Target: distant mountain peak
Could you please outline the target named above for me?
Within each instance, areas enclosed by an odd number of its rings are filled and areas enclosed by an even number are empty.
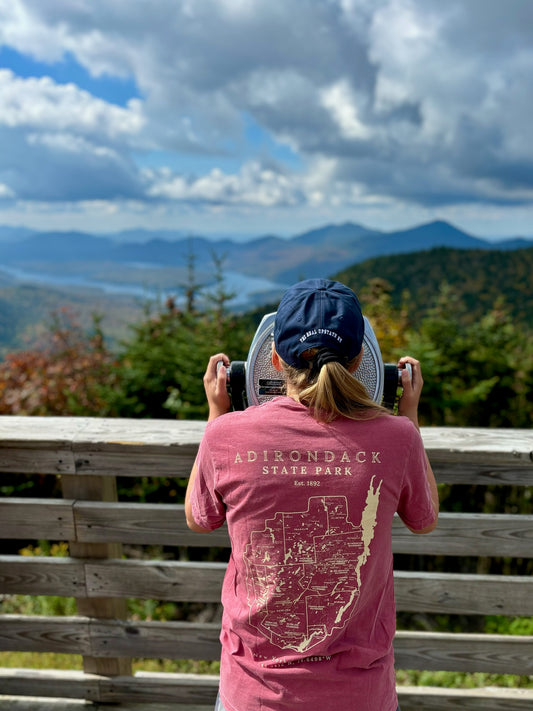
[[[302,278],[330,276],[353,265],[375,257],[424,251],[437,247],[447,247],[457,249],[486,249],[512,250],[533,245],[533,240],[505,240],[493,242],[472,236],[441,218],[406,229],[386,232],[348,221],[338,224],[325,225],[290,238],[267,234],[248,241],[227,238],[218,241],[191,233],[185,235],[178,231],[152,230],[131,230],[132,242],[119,241],[116,237],[69,231],[34,232],[17,240],[3,238],[3,233],[13,236],[12,228],[0,228],[0,263],[30,269],[46,271],[46,264],[78,262],[127,264],[132,263],[181,268],[190,266],[191,256],[194,256],[194,268],[206,274],[212,273],[214,268],[213,253],[224,261],[224,269],[250,277],[259,277],[287,285]],[[146,239],[140,242],[141,233]]]

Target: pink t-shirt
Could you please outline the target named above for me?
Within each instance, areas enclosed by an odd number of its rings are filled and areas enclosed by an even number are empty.
[[[260,406],[222,416],[208,424],[197,457],[198,472],[191,500],[194,519],[203,528],[214,529],[227,522],[233,548],[222,591],[223,615],[220,696],[227,711],[310,711],[395,711],[397,706],[392,643],[395,631],[395,610],[392,567],[391,524],[395,511],[410,528],[423,529],[435,520],[426,473],[426,461],[420,434],[407,418],[386,415],[364,422],[340,418],[329,424],[317,423],[302,405],[284,396]]]

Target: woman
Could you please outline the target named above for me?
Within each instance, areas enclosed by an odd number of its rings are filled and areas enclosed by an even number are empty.
[[[419,362],[411,357],[400,358],[399,367],[411,364],[412,374],[402,369],[403,392],[397,418],[370,399],[361,383],[353,376],[362,356],[364,322],[357,298],[351,289],[335,281],[312,279],[296,284],[285,293],[276,313],[272,365],[284,374],[287,394],[245,411],[231,413],[224,366],[217,371],[217,362],[230,363],[225,353],[211,357],[203,380],[209,404],[209,419],[187,490],[185,508],[189,528],[206,533],[227,522],[233,550],[222,590],[223,613],[220,693],[216,708],[228,711],[393,711],[397,710],[392,642],[396,630],[391,547],[391,524],[396,511],[406,526],[415,533],[427,533],[435,528],[438,512],[437,488],[418,430],[417,410],[423,382]]]

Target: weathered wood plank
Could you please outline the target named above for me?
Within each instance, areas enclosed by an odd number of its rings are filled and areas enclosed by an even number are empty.
[[[4,695],[47,697],[94,700],[98,700],[98,689],[101,678],[97,675],[87,674],[81,671],[24,669],[12,668],[0,668],[0,688]]]
[[[85,572],[83,562],[67,558],[53,557],[55,558],[2,555],[0,559],[0,594],[17,594],[69,596],[83,596],[85,589]]]
[[[226,565],[222,563],[191,563],[187,562],[127,560],[77,561],[66,558],[25,558],[17,556],[0,556],[0,593],[20,593],[82,597],[84,584],[86,597],[135,597],[149,599],[200,602],[218,602]],[[436,573],[418,573],[395,571],[396,606],[400,610],[457,614],[533,615],[533,578],[513,576],[467,575]]]
[[[141,420],[121,418],[82,418],[2,416],[0,420],[0,471],[7,472],[54,474],[58,473],[141,476],[188,476],[205,426],[205,422],[161,420]]]
[[[130,685],[127,677],[108,679],[103,680],[100,689],[100,701],[111,703],[118,701],[151,703],[153,701],[160,703],[170,702],[181,703],[210,704],[214,705],[218,691],[219,677],[214,675],[172,674],[138,672],[134,678],[134,684]]]
[[[0,537],[18,539],[18,538],[58,540],[74,540],[81,543],[108,543],[119,542],[144,545],[160,544],[180,546],[213,546],[230,547],[226,526],[214,531],[207,537],[190,531],[186,524],[182,505],[121,503],[85,501],[0,498]],[[426,555],[473,556],[497,556],[528,558],[533,557],[533,515],[497,514],[441,513],[437,530],[426,536],[415,536],[396,518],[393,524],[393,552],[398,553],[410,553]]]
[[[89,709],[84,700],[77,700],[50,698],[40,698],[32,696],[28,697],[10,696],[0,695],[0,711],[96,711],[96,707],[92,706]]]
[[[0,472],[52,474],[75,473],[75,465],[72,450],[72,443],[73,433],[79,429],[84,418],[39,417],[11,416],[1,416],[0,421]]]
[[[533,431],[528,429],[455,428],[439,427],[424,427],[421,431],[425,446],[428,452],[434,456],[436,462],[456,461],[460,460],[469,463],[477,462],[483,466],[489,461],[493,464],[506,464],[513,463],[531,468],[532,464],[533,442]]]
[[[397,631],[394,642],[396,668],[441,671],[481,672],[507,674],[529,675],[533,673],[533,636],[522,636],[423,632],[409,631]]]
[[[498,514],[440,513],[437,529],[427,535],[416,535],[411,533],[396,516],[393,524],[392,545],[394,553],[407,553],[427,555],[466,556],[495,556],[525,558],[533,558],[533,515]]]
[[[12,498],[0,498],[0,537],[6,539],[21,539],[61,541],[72,540],[75,536],[74,514],[72,507],[74,502],[61,499],[33,499],[10,497]]]
[[[397,606],[399,610],[461,614],[485,614],[526,615],[533,614],[533,579],[527,579],[516,576],[488,576],[429,573],[416,573],[397,571],[395,577]],[[140,561],[104,561],[101,565],[89,564],[86,568],[88,596],[103,594],[113,596],[121,596],[129,593],[133,597],[152,597],[163,600],[183,600],[205,602],[219,602],[225,564],[209,563],[179,563],[163,561],[155,563]]]
[[[218,676],[206,676],[170,674],[139,673],[132,677],[121,677],[109,678],[75,672],[58,672],[10,669],[0,671],[0,686],[4,694],[35,696],[53,696],[61,698],[91,698],[96,704],[103,703],[120,703],[124,711],[130,708],[134,711],[137,703],[139,711],[148,704],[153,711],[167,711],[170,704],[186,705],[187,711],[199,711],[202,706],[213,708],[218,686]],[[533,698],[533,689],[512,689],[497,687],[473,689],[453,689],[422,686],[418,687],[398,686],[398,696],[403,711],[501,711],[530,711]]]
[[[205,422],[198,421],[85,417],[54,417],[0,416],[0,439],[3,446],[20,448],[27,447],[53,451],[64,445],[68,445],[69,451],[82,449],[86,445],[103,448],[107,445],[118,445],[126,448],[139,448],[150,446],[163,452],[170,447],[198,445],[205,427]]]
[[[190,531],[186,523],[183,505],[157,504],[107,504],[103,507],[90,502],[75,502],[74,510],[77,532],[79,540],[94,541],[120,541],[133,544],[162,544],[180,546],[214,546],[229,547],[230,543],[226,526],[214,531],[207,536]]]
[[[144,445],[140,443],[104,443],[100,446],[96,444],[90,445],[84,443],[76,446],[76,473],[87,475],[120,476],[181,477],[188,477],[197,452],[197,444],[192,445],[168,446],[163,452],[159,446]]]
[[[91,625],[91,643],[95,654],[103,656],[124,655],[143,658],[188,659],[219,660],[221,649],[219,638],[221,624],[209,623],[129,621],[93,621]]]
[[[180,546],[212,546],[229,547],[230,543],[226,527],[212,532],[207,538],[191,531],[186,525],[183,505],[121,503],[71,500],[67,499],[34,499],[14,498],[0,498],[0,538],[9,539],[50,540],[75,541],[79,543],[124,543],[145,545],[160,544]]]
[[[113,561],[88,562],[86,566],[87,590],[88,597],[99,596],[121,597],[125,596],[149,599],[197,602],[219,602],[226,565],[222,563],[198,563],[163,561],[148,561],[117,560]]]
[[[9,445],[9,443],[0,441],[0,477],[2,473],[17,474],[52,474],[75,473],[75,463],[68,444],[60,445],[50,449],[45,448],[38,444],[27,442],[18,447]]]
[[[461,689],[439,688],[422,686],[418,687],[406,687],[398,686],[398,698],[402,711],[530,711],[533,706],[533,689],[522,689],[494,687],[471,689]]]
[[[128,657],[219,660],[220,656],[220,623],[160,622],[124,620],[106,620],[84,617],[63,617],[8,615],[0,615],[0,651],[53,652],[67,654],[78,654],[103,658]]]
[[[0,620],[0,650],[5,651],[49,652],[68,654],[91,654],[89,626],[90,622],[89,618],[75,617],[60,617],[9,615],[1,615]]]
[[[461,575],[438,573],[419,573],[396,571],[395,576],[397,609],[431,612],[462,614],[483,614],[528,615],[533,614],[533,580],[515,576]],[[219,563],[188,563],[165,561],[127,561],[121,560],[87,564],[86,574],[88,595],[130,596],[143,598],[151,596],[163,600],[183,600],[203,602],[218,602],[226,565]]]
[[[198,445],[205,427],[205,422],[181,420],[159,420],[116,418],[0,416],[0,438],[6,446],[28,447],[39,446],[52,451],[62,444],[75,442],[77,447],[87,444],[102,447],[116,445],[131,447],[151,446],[163,450],[168,447]],[[486,463],[488,454],[494,463],[519,462],[531,467],[531,454],[533,450],[533,432],[529,429],[510,429],[426,427],[421,430],[426,448],[435,455],[437,461],[457,461],[458,455],[465,461],[476,461],[482,464]]]
[[[445,614],[520,615],[527,616],[533,614],[533,578],[514,576],[500,576],[433,573],[415,573],[400,571],[394,571],[396,605],[399,610],[404,610]]]
[[[435,461],[430,453],[430,458],[437,482],[451,484],[486,486],[506,485],[511,486],[533,486],[533,469],[524,463],[520,466],[498,465],[488,461],[483,465],[479,463],[471,463],[460,461],[459,457],[457,461],[443,462]]]
[[[199,535],[190,531],[186,524],[183,505],[157,504],[119,504],[103,507],[81,501],[75,503],[75,516],[79,540],[97,541],[110,540],[118,540],[130,543],[143,544],[191,545],[198,544]],[[215,538],[207,540],[207,545],[229,545],[229,538],[226,531],[221,537],[215,531]],[[205,537],[202,545],[206,545]]]
[[[107,418],[76,418],[1,416],[0,421],[0,471],[26,473],[74,473],[110,475],[188,476],[205,426],[204,422]],[[533,484],[533,434],[531,430],[516,430],[461,428],[422,428],[422,436],[439,479],[464,483],[498,483]]]
[[[219,680],[217,676],[209,675],[138,673],[133,677],[127,676],[108,677],[80,672],[65,671],[14,669],[0,669],[0,688],[3,694],[23,696],[52,697],[78,699],[83,699],[103,703],[127,703],[146,704],[168,703],[196,705],[208,705],[213,708],[217,693]]]
[[[115,708],[120,711],[147,711],[147,704],[123,703],[118,705],[101,704],[97,702],[86,702],[82,700],[53,698],[47,698],[12,696],[0,696],[0,711],[111,711]],[[206,705],[190,704],[179,704],[179,708],[176,703],[164,704],[150,703],[148,711],[186,711],[213,711],[213,704]]]
[[[116,657],[149,657],[171,659],[195,659],[218,660],[220,656],[220,625],[214,623],[163,622],[123,620],[99,620],[83,618],[32,617],[26,616],[9,615],[0,617],[0,650],[85,654],[103,658]],[[527,675],[533,673],[533,636],[519,636],[398,631],[394,643],[397,668],[442,671],[483,672]]]
[[[426,427],[421,429],[422,437],[436,476],[439,483],[490,485],[506,484],[511,485],[533,485],[533,431],[524,429],[508,430],[503,429]]]
[[[427,536],[415,536],[397,518],[393,525],[393,552],[398,553],[410,553],[432,555],[457,555],[490,556],[497,552],[499,556],[533,558],[533,515],[477,514],[444,514],[439,517],[439,524],[436,530]],[[116,504],[101,506],[88,502],[76,502],[74,507],[77,532],[80,540],[95,541],[118,541],[141,544],[161,544],[205,547],[205,545],[229,547],[229,537],[225,526],[207,535],[194,533],[187,528],[182,505]]]
[[[1,615],[0,620],[0,651],[50,652],[89,655],[102,658],[119,657],[138,657],[149,658],[218,660],[220,656],[220,623],[162,622],[123,620],[102,620],[85,617],[59,617],[12,615]]]

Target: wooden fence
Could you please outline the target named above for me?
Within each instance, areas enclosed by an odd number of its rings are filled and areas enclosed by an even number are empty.
[[[63,498],[0,498],[0,534],[3,539],[69,541],[69,557],[0,556],[0,595],[3,599],[16,594],[76,597],[78,615],[69,618],[0,614],[0,650],[83,654],[83,671],[0,668],[0,711],[73,711],[81,708],[102,709],[111,704],[122,711],[137,709],[203,711],[213,708],[218,682],[216,675],[131,673],[131,658],[216,660],[219,656],[218,622],[158,622],[127,619],[126,598],[181,602],[218,603],[225,563],[143,559],[123,556],[133,545],[200,546],[229,546],[228,534],[222,529],[206,537],[187,530],[182,506],[117,502],[116,476],[187,477],[205,424],[197,422],[66,418],[0,417],[0,483],[7,474],[59,475]],[[524,496],[530,496],[533,482],[533,431],[427,428],[422,434],[439,483],[523,487]],[[533,580],[530,576],[395,571],[397,610],[424,614],[533,616]],[[441,670],[533,675],[533,636],[398,631],[394,644],[398,669]],[[527,559],[533,557],[533,515],[443,513],[436,531],[427,536],[414,536],[398,522],[392,534],[395,554],[415,554],[429,563],[437,556],[470,556]],[[402,711],[437,711],[456,708],[477,711],[533,709],[533,689],[494,687],[472,689],[398,686]]]

